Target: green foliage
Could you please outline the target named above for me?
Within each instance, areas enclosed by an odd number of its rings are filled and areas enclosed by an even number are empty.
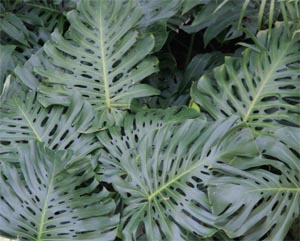
[[[243,237],[243,240],[256,240],[268,235],[268,239],[273,240],[283,240],[289,230],[292,223],[299,217],[300,211],[299,193],[300,179],[299,151],[300,135],[297,129],[284,127],[276,131],[275,136],[276,138],[264,137],[260,139],[263,157],[252,161],[248,163],[249,167],[241,170],[233,166],[229,166],[224,164],[213,164],[213,168],[222,174],[222,176],[216,176],[209,181],[210,187],[208,191],[214,214],[219,215],[219,219],[217,222],[231,238],[239,237]],[[264,165],[270,165],[273,171],[257,168]],[[276,140],[277,138],[282,141]]]
[[[71,153],[62,151],[55,152],[48,149],[41,143],[30,142],[26,147],[20,149],[19,161],[21,168],[21,173],[14,167],[10,165],[4,165],[1,170],[0,179],[2,184],[0,188],[1,194],[0,208],[1,212],[0,221],[0,232],[16,237],[22,237],[22,240],[39,240],[39,241],[51,239],[58,240],[113,240],[118,222],[118,216],[113,214],[116,206],[110,196],[109,192],[104,189],[100,192],[91,193],[96,189],[96,183],[92,182],[82,188],[81,185],[93,177],[90,169],[87,164],[88,163],[84,158],[71,165],[70,161],[73,159]],[[73,172],[69,173],[66,167]]]
[[[52,43],[48,43],[44,46],[44,50],[55,66],[55,70],[39,68],[37,73],[44,77],[42,80],[43,84],[38,88],[46,97],[43,102],[45,106],[61,103],[65,101],[64,96],[72,96],[75,89],[93,106],[95,110],[102,111],[103,118],[112,125],[114,119],[117,124],[121,122],[119,111],[123,109],[128,109],[133,98],[157,94],[158,91],[144,84],[139,84],[139,82],[152,73],[156,71],[157,60],[149,55],[154,46],[154,37],[150,35],[139,38],[136,28],[140,19],[142,14],[141,10],[134,5],[132,1],[128,2],[120,1],[114,1],[112,5],[109,1],[81,1],[78,5],[78,10],[74,10],[66,14],[71,25],[64,39],[57,30],[52,35]]]
[[[132,125],[125,125],[123,130],[116,128],[109,129],[107,133],[100,133],[98,137],[104,145],[105,151],[99,160],[103,167],[103,174],[110,180],[114,187],[120,194],[126,207],[123,211],[121,226],[124,240],[133,240],[142,223],[145,229],[147,240],[187,240],[186,234],[191,233],[207,238],[217,231],[213,226],[215,218],[210,212],[210,206],[205,193],[204,185],[209,176],[207,167],[219,160],[235,158],[230,152],[235,152],[240,157],[254,154],[258,151],[244,129],[240,133],[238,128],[232,128],[237,118],[231,118],[221,123],[208,123],[204,120],[188,120],[181,123],[166,124],[159,128],[152,130],[148,129],[148,133],[141,138],[137,133],[149,119],[138,116],[135,122],[136,128],[132,132]],[[248,152],[241,151],[246,149]]]
[[[299,240],[300,192],[300,128],[300,34],[300,0],[188,0],[52,0],[3,0],[0,6],[0,236],[23,240],[97,240],[102,241],[135,240],[139,241],[188,240]]]
[[[230,116],[233,114],[239,115],[245,123],[256,131],[267,130],[272,128],[276,129],[278,124],[289,122],[294,125],[298,125],[300,116],[299,107],[300,89],[299,82],[300,40],[299,35],[292,38],[289,37],[284,25],[278,23],[271,32],[271,38],[268,42],[268,31],[261,31],[258,35],[256,41],[257,45],[246,48],[241,57],[237,58],[233,57],[226,57],[224,64],[214,69],[214,75],[215,81],[210,78],[206,75],[202,76],[198,82],[191,90],[193,99],[213,118],[217,119]]]

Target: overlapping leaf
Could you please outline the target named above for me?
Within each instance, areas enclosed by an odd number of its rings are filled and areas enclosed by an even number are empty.
[[[125,149],[133,143],[139,143],[144,137],[147,133],[152,132],[159,129],[168,124],[175,123],[179,123],[184,121],[187,119],[200,118],[198,113],[194,110],[189,108],[181,107],[173,107],[173,108],[145,110],[141,110],[134,115],[127,115],[124,121],[124,127],[120,128],[113,128],[108,132],[112,134],[110,136],[105,132],[98,133],[97,136],[102,143],[106,146],[122,147],[118,152],[101,152],[101,169],[100,173],[101,177],[104,181],[111,182],[111,180],[115,175],[120,176],[124,173],[122,168],[118,168],[114,165],[111,165],[111,158],[117,158],[121,160],[124,154],[121,149]],[[117,136],[122,132],[124,135],[124,131],[129,134],[123,137],[118,138]]]
[[[178,106],[187,104],[190,97],[189,93],[191,84],[196,81],[206,72],[223,63],[223,54],[219,52],[213,52],[211,53],[195,55],[187,66],[184,72],[177,69],[170,69],[170,63],[166,61],[166,66],[164,70],[162,66],[160,72],[149,77],[148,80],[150,84],[161,91],[160,96],[154,96],[148,97],[141,99],[141,103],[145,104],[151,108],[163,108],[173,106]]]
[[[135,29],[142,15],[141,9],[132,1],[80,1],[76,10],[72,11],[67,14],[68,19],[71,25],[64,37],[56,30],[52,35],[53,42],[47,44],[44,48],[48,56],[52,59],[52,63],[56,66],[56,70],[40,68],[36,70],[43,77],[43,84],[39,87],[39,91],[45,95],[44,105],[59,104],[65,102],[65,97],[72,96],[74,90],[78,91],[96,110],[103,111],[103,115],[110,121],[114,119],[109,116],[120,110],[129,109],[132,98],[157,94],[158,91],[147,85],[138,83],[144,78],[157,70],[157,59],[153,57],[148,57],[154,46],[154,41],[153,36],[148,35],[139,40],[139,34]]]
[[[30,142],[27,146],[23,146],[19,151],[20,152],[21,174],[11,165],[7,164],[3,166],[0,172],[0,234],[12,237],[17,237],[21,240],[36,241],[57,240],[114,240],[116,233],[116,229],[119,219],[117,215],[114,215],[115,207],[115,203],[109,196],[109,192],[104,189],[100,192],[90,193],[95,190],[97,183],[91,181],[88,186],[85,182],[92,178],[92,171],[87,167],[88,163],[85,159],[78,160],[75,165],[67,167],[74,170],[71,175],[65,168],[73,158],[70,152],[61,151],[55,152],[47,148],[41,143]]]
[[[226,57],[225,64],[214,70],[214,80],[205,75],[191,89],[193,99],[211,116],[215,119],[223,118],[237,113],[247,125],[251,127],[253,131],[265,131],[269,129],[276,129],[279,124],[287,124],[298,125],[300,116],[299,106],[300,90],[300,76],[299,72],[300,62],[300,36],[290,38],[283,24],[278,22],[273,30],[270,41],[268,41],[268,31],[260,31],[257,38],[256,46],[247,48],[243,53],[241,58]]]
[[[294,221],[299,218],[300,210],[300,163],[299,154],[300,132],[298,128],[286,127],[278,130],[275,134],[275,138],[265,137],[261,138],[258,142],[263,151],[263,158],[248,162],[248,168],[241,169],[234,166],[230,166],[223,164],[213,164],[214,170],[222,174],[215,177],[210,180],[208,190],[214,213],[219,216],[217,223],[227,234],[230,238],[238,238],[241,240],[259,240],[263,239],[272,240],[284,240],[286,235]],[[263,169],[258,167],[269,165],[269,170]]]
[[[205,237],[213,235],[216,231],[213,225],[215,218],[210,212],[210,206],[205,193],[204,184],[209,176],[207,166],[219,160],[225,160],[229,161],[240,156],[252,156],[258,151],[245,130],[240,132],[238,128],[231,129],[235,122],[235,117],[223,122],[224,123],[209,124],[204,120],[199,119],[165,125],[158,129],[148,131],[144,136],[137,138],[132,128],[111,128],[107,133],[100,133],[99,138],[105,148],[104,153],[99,162],[103,165],[104,175],[111,181],[114,187],[121,195],[126,206],[123,212],[121,229],[123,234],[123,240],[137,240],[140,228],[144,228],[148,240],[186,240],[188,233],[192,233],[199,236]],[[145,121],[139,120],[136,124],[140,123],[142,129]]]
[[[63,14],[64,11],[75,7],[75,3],[72,1],[36,1],[32,0],[26,1],[17,1],[1,1],[0,6],[1,19],[0,26],[1,38],[0,42],[4,45],[13,45],[17,47],[16,51],[13,54],[20,64],[24,63],[33,53],[37,52],[40,47],[48,40],[52,31],[57,26],[61,31],[66,20]]]
[[[86,134],[82,134],[90,125],[94,117],[93,111],[91,107],[88,103],[80,101],[79,95],[74,95],[69,108],[65,108],[60,106],[55,106],[45,109],[37,100],[37,95],[33,92],[26,94],[23,92],[15,96],[2,105],[1,109],[0,130],[0,137],[1,141],[0,146],[0,160],[17,161],[15,156],[18,146],[26,144],[31,140],[35,140],[46,143],[49,148],[54,149],[63,150],[68,149],[73,150],[77,158],[86,156],[99,147],[99,144],[93,135]]]
[[[241,10],[243,5],[243,1],[215,0],[217,1],[196,1],[196,3],[191,2],[192,6],[202,4],[194,9],[193,10],[193,22],[189,25],[182,26],[182,29],[188,33],[194,33],[199,31],[205,28],[205,32],[203,36],[205,45],[206,45],[214,38],[224,32],[224,40],[229,40],[241,36],[242,32],[238,30],[238,19],[240,18]],[[249,31],[256,31],[253,27],[254,18],[256,17],[255,5],[251,3],[244,13],[245,18],[245,22],[248,27]]]

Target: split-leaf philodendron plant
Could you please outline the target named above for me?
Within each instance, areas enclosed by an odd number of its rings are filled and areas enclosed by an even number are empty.
[[[24,241],[69,240],[129,241],[250,240],[300,240],[300,6],[300,0],[14,0],[1,0],[0,5],[0,218],[0,236]]]

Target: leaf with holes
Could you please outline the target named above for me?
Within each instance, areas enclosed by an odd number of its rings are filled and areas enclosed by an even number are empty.
[[[225,231],[229,237],[241,240],[262,240],[266,238],[269,240],[284,240],[286,235],[294,221],[299,218],[300,210],[300,154],[299,150],[300,136],[299,128],[285,127],[276,131],[275,138],[267,137],[261,137],[258,141],[264,157],[249,163],[247,168],[240,169],[236,167],[223,164],[213,164],[213,170],[219,173],[208,182],[209,186],[208,191],[214,214],[219,216],[216,223],[219,227]],[[269,166],[268,170],[258,167]]]
[[[103,145],[105,154],[99,160],[103,168],[104,175],[110,179],[114,187],[121,195],[125,206],[121,222],[122,240],[136,240],[139,228],[144,228],[148,240],[186,240],[188,234],[193,233],[205,237],[213,235],[217,230],[213,227],[215,216],[210,213],[210,206],[205,192],[204,183],[209,177],[207,166],[219,160],[230,160],[235,158],[254,155],[257,151],[256,147],[245,129],[241,131],[239,126],[233,127],[236,123],[236,118],[231,118],[225,121],[212,124],[200,119],[188,120],[183,122],[167,124],[158,129],[152,129],[136,140],[134,132],[130,126],[126,128],[111,128],[106,132],[99,133],[99,138]],[[136,120],[136,125],[141,125],[136,129],[143,128],[143,123],[150,120]]]
[[[86,182],[93,177],[91,171],[87,165],[87,160],[83,159],[77,161],[74,166],[67,167],[74,170],[72,174],[68,173],[65,168],[73,158],[71,152],[61,151],[55,152],[47,148],[41,143],[30,142],[30,144],[19,149],[21,162],[21,174],[13,166],[8,164],[3,166],[0,172],[0,234],[6,236],[17,237],[23,240],[33,241],[60,240],[114,240],[116,233],[116,229],[119,219],[117,215],[114,215],[115,207],[115,203],[109,196],[109,192],[104,189],[100,192],[93,192],[97,186],[96,182]]]
[[[95,110],[103,112],[102,119],[106,116],[110,126],[115,117],[109,117],[115,113],[118,116],[120,110],[129,109],[131,101],[134,98],[158,94],[159,92],[152,87],[138,83],[149,75],[158,70],[157,67],[158,60],[154,57],[148,56],[151,52],[154,46],[154,40],[153,36],[149,35],[139,39],[139,33],[135,29],[139,22],[142,15],[141,9],[136,6],[133,1],[80,1],[77,6],[77,10],[72,11],[67,14],[68,19],[71,25],[64,37],[56,30],[52,35],[53,41],[48,43],[43,47],[45,51],[55,67],[55,70],[41,67],[35,69],[37,73],[43,76],[42,83],[37,90],[46,96],[40,100],[46,106],[53,104],[67,104],[65,98],[73,95],[75,89],[93,106]]]
[[[180,123],[188,119],[201,118],[205,119],[204,116],[199,117],[199,113],[192,109],[184,107],[172,107],[174,108],[145,110],[137,112],[135,115],[127,115],[124,121],[124,127],[110,129],[109,134],[104,132],[96,134],[100,141],[106,145],[111,145],[117,147],[123,147],[117,152],[113,152],[114,157],[121,159],[124,153],[120,150],[125,149],[130,147],[130,143],[134,143],[138,144],[143,138],[148,133],[159,129],[168,124]],[[110,183],[112,178],[116,175],[120,176],[124,173],[121,167],[117,168],[114,164],[112,167],[111,163],[112,153],[108,152],[101,152],[101,162],[99,174],[102,180]],[[121,137],[117,137],[120,133],[124,133],[124,131],[131,134]],[[116,137],[112,139],[112,135]]]
[[[294,125],[299,125],[300,112],[299,109],[300,87],[299,83],[300,77],[299,71],[300,63],[300,36],[293,38],[289,37],[282,23],[277,23],[275,28],[273,29],[270,41],[268,41],[268,31],[260,31],[257,37],[257,46],[261,50],[258,52],[251,48],[247,48],[243,53],[242,58],[225,57],[225,64],[219,67],[214,70],[214,79],[210,79],[206,74],[191,89],[193,99],[211,116],[215,119],[223,118],[235,114],[240,115],[244,122],[255,131],[266,131],[271,129],[275,130],[282,124],[288,123]]]
[[[37,96],[35,92],[27,93],[22,92],[9,100],[1,107],[0,132],[0,157],[1,161],[19,161],[15,156],[17,152],[17,146],[26,144],[31,140],[35,140],[46,143],[48,148],[61,150],[68,149],[73,150],[75,154],[72,156],[75,158],[83,157],[91,153],[100,146],[97,140],[93,135],[80,133],[88,129],[94,117],[92,107],[86,102],[80,101],[79,95],[75,93],[71,101],[71,105],[67,108],[56,106],[45,109],[37,100]]]

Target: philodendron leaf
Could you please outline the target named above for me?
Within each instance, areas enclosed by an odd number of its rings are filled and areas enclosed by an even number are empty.
[[[245,49],[241,58],[225,57],[225,64],[219,67],[214,70],[214,80],[205,75],[192,87],[191,92],[193,99],[211,116],[215,119],[219,119],[235,114],[240,115],[242,119],[254,132],[265,131],[272,129],[275,130],[280,126],[287,123],[295,125],[299,125],[299,119],[300,77],[299,73],[300,59],[300,36],[292,38],[288,35],[283,23],[277,23],[271,34],[271,38],[268,42],[268,31],[260,31],[257,37],[258,48],[260,48],[260,53],[250,48]]]
[[[85,99],[92,105],[95,110],[102,112],[106,115],[110,125],[115,124],[110,121],[115,118],[109,117],[120,110],[129,109],[131,101],[134,98],[158,94],[159,92],[152,87],[138,83],[149,75],[158,70],[157,66],[158,60],[154,57],[148,56],[151,52],[154,46],[154,40],[153,36],[149,35],[139,39],[139,33],[135,30],[142,16],[142,11],[134,1],[127,1],[123,0],[115,1],[87,1],[83,0],[78,2],[77,9],[68,13],[67,17],[70,23],[70,28],[63,37],[57,30],[52,35],[52,42],[47,44],[43,47],[56,69],[42,68],[36,68],[37,73],[43,76],[42,83],[37,90],[45,95],[45,98],[41,100],[44,105],[59,104],[66,102],[64,97],[73,95],[74,90],[78,91],[84,99]]]
[[[60,106],[53,106],[46,109],[37,101],[37,96],[35,92],[26,93],[21,92],[13,97],[1,106],[0,131],[0,157],[1,161],[19,161],[15,156],[18,146],[26,144],[31,140],[35,140],[46,143],[48,148],[52,149],[63,150],[68,149],[74,151],[73,158],[78,158],[83,157],[89,154],[101,146],[93,134],[82,134],[90,125],[94,117],[94,113],[92,108],[89,103],[81,101],[79,95],[75,93],[68,108]]]
[[[122,233],[123,240],[137,240],[140,228],[144,228],[148,240],[187,240],[187,236],[192,233],[199,236],[206,237],[213,235],[217,230],[213,227],[215,216],[211,214],[210,207],[205,191],[204,184],[209,176],[207,166],[219,160],[225,160],[230,161],[238,156],[255,155],[257,150],[246,130],[239,131],[239,127],[233,127],[237,119],[231,118],[225,121],[213,124],[201,119],[189,120],[177,123],[166,124],[159,128],[151,129],[138,138],[132,127],[116,128],[111,128],[99,134],[99,138],[104,147],[103,154],[99,160],[103,168],[104,175],[111,181],[115,189],[120,193],[125,206],[123,211],[120,229]],[[147,117],[135,120],[135,125],[140,125],[135,129],[142,129],[145,122],[152,122]]]
[[[9,164],[2,165],[0,173],[0,234],[12,237],[17,237],[22,240],[35,241],[58,240],[114,240],[119,217],[114,215],[115,207],[115,203],[109,196],[109,192],[104,189],[100,192],[93,192],[97,186],[96,182],[91,182],[87,185],[87,181],[93,177],[85,159],[78,160],[77,165],[84,165],[88,168],[79,168],[73,167],[74,171],[71,175],[65,168],[69,161],[73,159],[72,153],[64,151],[53,151],[47,148],[41,143],[30,142],[30,144],[21,148],[20,151],[21,174],[16,168]]]
[[[150,109],[138,112],[134,115],[127,115],[124,121],[122,128],[113,128],[109,130],[110,135],[105,132],[98,133],[97,136],[101,142],[105,145],[110,145],[124,149],[125,149],[133,143],[139,143],[144,137],[148,133],[159,129],[168,124],[177,123],[182,122],[188,119],[199,118],[199,113],[191,108],[181,107],[172,107],[174,108],[160,109]],[[100,175],[102,180],[110,183],[115,175],[121,176],[123,173],[123,169],[110,165],[111,161],[110,160],[115,157],[122,158],[123,153],[119,151],[117,152],[101,152],[101,168]],[[131,134],[124,137],[117,137],[120,133],[120,132],[124,134],[124,131]],[[203,115],[202,118],[206,118]],[[112,134],[114,138],[112,140]]]
[[[249,168],[240,168],[223,164],[213,164],[213,170],[219,173],[208,182],[209,186],[208,191],[214,214],[219,216],[216,222],[217,225],[226,232],[229,237],[241,240],[284,240],[285,237],[294,221],[299,218],[300,212],[300,154],[299,150],[300,136],[300,132],[298,128],[284,127],[275,132],[275,138],[265,137],[259,138],[258,143],[262,150],[263,158],[254,160],[248,164]],[[259,167],[269,166],[268,170]]]

